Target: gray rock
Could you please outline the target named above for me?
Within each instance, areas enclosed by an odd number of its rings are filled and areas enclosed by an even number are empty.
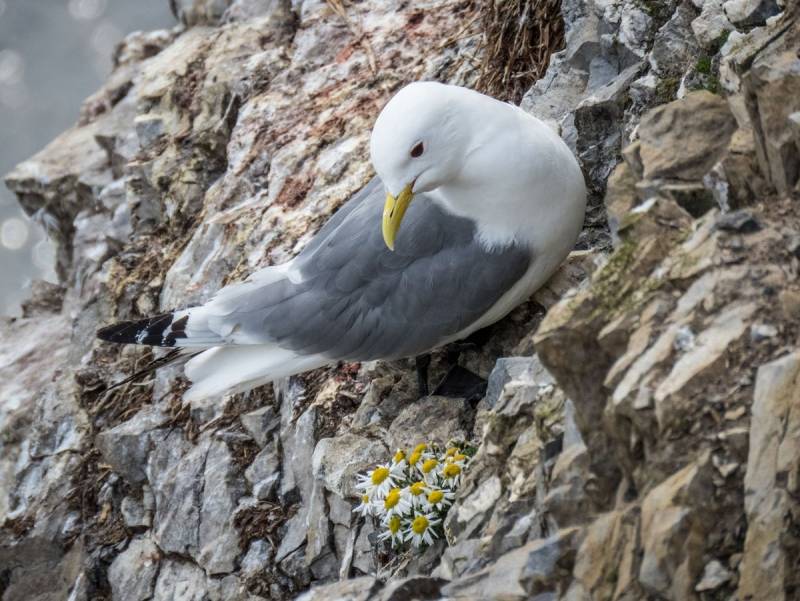
[[[231,4],[225,12],[222,18],[223,22],[243,21],[257,17],[269,16],[272,21],[279,21],[285,23],[287,27],[292,23],[294,16],[291,11],[291,4],[290,0],[232,0]]]
[[[333,495],[328,495],[329,513],[330,520],[334,523],[349,528],[353,520],[354,516],[352,511],[353,507],[350,501],[344,499],[335,494]]]
[[[309,562],[309,553],[306,554],[306,561],[308,565],[313,579],[322,582],[329,581],[337,577],[340,568],[339,561],[334,552],[331,548],[326,546],[322,548],[321,552],[314,555],[314,559]]]
[[[244,493],[244,484],[226,444],[220,441],[215,441],[210,444],[204,464],[202,490],[202,503],[200,514],[198,548],[196,559],[209,575],[230,573],[235,569],[235,561],[239,554],[239,535],[233,524],[233,516],[239,499]]]
[[[303,588],[307,587],[313,578],[306,559],[305,548],[300,548],[293,551],[281,561],[279,565],[282,572],[289,576],[297,585]]]
[[[482,545],[480,539],[468,539],[446,547],[442,554],[440,563],[431,574],[434,577],[442,578],[446,580],[453,580],[465,573],[473,570],[473,566],[479,563],[482,555]]]
[[[485,400],[489,408],[494,408],[504,387],[509,381],[517,380],[529,383],[533,381],[538,370],[543,369],[535,357],[509,357],[498,359],[489,377]]]
[[[239,475],[227,446],[222,441],[205,438],[193,447],[184,441],[180,433],[174,432],[151,453],[148,465],[148,476],[155,498],[154,539],[163,550],[193,557],[211,574],[228,573],[234,569],[236,557],[240,554],[238,534],[231,521],[238,501],[244,491],[244,484]]]
[[[331,531],[328,515],[327,503],[325,499],[324,484],[319,478],[315,476],[311,497],[305,500],[304,508],[306,515],[305,522],[307,527],[306,546],[306,564],[310,567],[316,579],[323,580],[334,577],[338,569],[338,563],[332,555],[331,548]]]
[[[576,421],[574,405],[571,400],[567,399],[564,405],[564,416],[563,449],[567,449],[573,446],[585,446],[583,439]]]
[[[576,107],[574,115],[574,125],[576,133],[576,149],[584,170],[588,173],[590,182],[602,183],[601,189],[605,189],[605,182],[618,161],[620,148],[624,143],[625,130],[623,117],[628,101],[628,90],[632,82],[637,79],[642,69],[642,62],[636,62],[617,74],[604,85],[598,86]]]
[[[281,538],[281,542],[276,552],[275,561],[280,562],[294,552],[304,544],[306,540],[308,529],[306,511],[302,511],[295,514],[286,524],[286,532]]]
[[[155,588],[153,592],[153,601],[206,601],[208,595],[206,577],[202,569],[195,564],[181,562],[170,559],[165,559],[161,563]]]
[[[667,179],[699,182],[721,157],[736,127],[736,122],[726,102],[720,97],[705,91],[691,92],[684,98],[661,106],[648,113],[642,120],[639,129],[640,146],[638,150],[643,166],[643,177],[648,180]],[[679,154],[667,150],[678,143],[683,151]]]
[[[377,533],[371,521],[368,521],[363,523],[359,530],[356,538],[352,562],[352,566],[363,574],[373,574],[377,568],[376,555],[371,539]]]
[[[76,544],[66,553],[58,542],[42,538],[29,538],[14,544],[0,544],[0,563],[3,567],[4,576],[3,601],[49,601],[68,598],[71,589],[81,590],[82,586],[75,586],[82,575],[82,566],[87,558],[86,554],[81,544]]]
[[[742,598],[784,599],[784,583],[789,574],[789,552],[781,541],[785,528],[782,524],[788,512],[797,510],[797,502],[791,489],[797,486],[797,476],[786,478],[786,474],[797,474],[800,466],[800,414],[797,410],[798,389],[800,389],[800,353],[794,352],[761,366],[758,370],[755,385],[747,467],[744,479],[745,503],[748,525],[742,560],[739,570],[740,578],[738,591]]]
[[[150,454],[147,466],[147,476],[153,490],[155,501],[155,511],[153,529],[154,540],[163,551],[195,556],[199,548],[199,531],[206,458],[211,441],[207,438],[195,447],[186,442],[181,432],[173,431]]]
[[[584,516],[596,510],[591,497],[586,491],[595,486],[595,478],[590,469],[590,462],[587,448],[582,444],[573,444],[564,448],[557,458],[553,467],[548,485],[549,489],[542,505],[542,511],[561,528],[581,523]]]
[[[333,530],[333,544],[336,557],[340,558],[338,577],[341,581],[349,577],[355,549],[356,536],[358,532],[358,527],[351,528],[334,523]]]
[[[642,586],[651,593],[678,598],[690,596],[702,565],[699,561],[703,549],[692,541],[705,539],[708,516],[703,513],[707,500],[712,493],[709,475],[711,464],[707,451],[700,459],[674,474],[649,492],[642,503],[641,532],[643,553],[638,578]]]
[[[153,598],[156,577],[159,572],[159,565],[161,558],[161,553],[158,548],[149,538],[141,537],[132,540],[125,551],[116,556],[109,569],[108,576],[114,600],[123,601],[145,601]]]
[[[151,114],[137,116],[134,120],[134,124],[139,143],[141,147],[145,148],[151,145],[158,140],[161,136],[165,135],[165,127],[163,119],[160,116]]]
[[[443,580],[426,576],[412,576],[388,582],[381,591],[380,596],[380,601],[406,601],[412,599],[439,599],[441,588],[444,583]]]
[[[490,517],[495,504],[499,501],[503,492],[503,487],[500,478],[495,475],[482,480],[473,491],[457,500],[445,519],[445,530],[452,533],[456,537],[456,541],[462,541],[474,536]]]
[[[125,496],[121,502],[120,508],[126,527],[133,529],[141,527],[147,528],[151,526],[152,522],[152,508],[146,508],[144,503],[141,500],[131,496]],[[152,493],[149,493],[150,497],[152,501]]]
[[[368,469],[372,469],[377,464],[386,462],[390,457],[390,451],[384,443],[375,438],[370,438],[354,433],[347,433],[341,436],[321,439],[315,448],[312,461],[315,476],[323,479],[327,490],[343,498],[349,498],[355,496],[356,475]]]
[[[746,234],[753,233],[763,229],[758,220],[751,212],[744,210],[733,211],[719,216],[715,222],[715,228],[725,231]]]
[[[751,325],[750,330],[750,340],[755,343],[761,342],[775,337],[778,333],[778,329],[773,325],[762,323],[756,323]]]
[[[709,48],[718,43],[725,34],[733,30],[733,26],[728,19],[723,8],[723,0],[706,0],[701,7],[701,14],[692,21],[691,27],[697,41],[703,48]]]
[[[209,601],[265,601],[264,597],[261,597],[249,594],[245,585],[236,575],[231,574],[220,578],[208,578],[207,583],[208,597]]]
[[[406,368],[388,364],[379,364],[379,368],[364,374],[363,377],[371,380],[354,415],[353,426],[388,426],[404,408],[416,400],[416,381]]]
[[[768,18],[778,14],[780,11],[779,3],[775,0],[725,0],[723,7],[724,11],[730,22],[740,28],[744,28],[756,26],[764,24]]]
[[[261,447],[265,447],[272,438],[280,426],[280,417],[271,406],[267,406],[248,413],[242,414],[239,418],[244,428]]]
[[[405,572],[407,576],[419,576],[423,577],[417,582],[427,582],[431,579],[426,578],[437,565],[445,548],[447,547],[447,542],[441,538],[437,538],[432,545],[428,546],[423,550],[412,554],[405,566]]]
[[[158,408],[150,406],[143,409],[129,420],[112,429],[101,432],[95,437],[95,444],[106,462],[129,483],[135,485],[140,485],[147,480],[146,471],[148,455],[154,443],[152,437],[164,434],[161,432],[153,432],[168,421],[168,416],[164,415]]]
[[[175,15],[178,18],[185,24],[189,26],[213,25],[219,22],[232,0],[170,0],[170,4]]]
[[[285,500],[290,498],[294,494],[299,494],[301,498],[309,498],[312,487],[311,471],[312,459],[316,438],[316,409],[312,406],[300,416],[295,423],[290,423],[288,416],[284,421],[288,421],[283,427],[280,435],[282,446],[282,474],[280,490],[280,497]],[[291,415],[291,409],[286,410],[282,407],[282,415]],[[291,402],[284,399],[284,406]]]
[[[426,397],[411,405],[405,407],[390,425],[388,439],[392,448],[412,448],[421,442],[434,443],[445,445],[452,440],[467,440],[467,434],[464,422],[465,415],[468,411],[468,406],[463,399],[458,399],[443,397]]]
[[[694,9],[689,3],[680,3],[668,22],[660,28],[655,37],[652,50],[649,56],[649,61],[652,69],[661,78],[670,78],[680,77],[696,59],[699,49],[691,28],[692,23],[696,16]]]
[[[275,495],[280,477],[280,459],[276,439],[262,449],[250,465],[245,471],[245,476],[252,488],[252,492],[253,496],[260,500],[270,499]]]
[[[329,601],[334,599],[338,601],[370,601],[376,598],[375,595],[380,587],[379,582],[373,576],[365,576],[363,577],[315,587],[299,596],[295,601]]]
[[[793,50],[799,45],[795,16],[753,31],[749,37],[731,43],[732,48],[728,59],[729,73],[746,70],[746,74],[740,78],[742,92],[746,99],[745,105],[749,122],[760,125],[752,129],[758,163],[757,175],[766,179],[770,187],[782,195],[791,195],[800,181],[800,162],[798,158],[798,128],[792,125],[792,114],[800,110],[800,97],[795,93],[800,77],[800,58]]]
[[[263,540],[255,540],[250,543],[249,547],[241,562],[240,567],[243,577],[253,577],[266,570],[270,564],[272,553],[272,549],[268,542]]]
[[[574,558],[578,540],[578,529],[567,529],[560,532],[546,539],[539,539],[499,557],[492,565],[480,571],[455,580],[442,588],[442,592],[445,597],[451,596],[455,598],[521,600],[545,593],[557,593],[561,569],[569,569]]]
[[[704,569],[702,577],[696,586],[695,591],[700,592],[714,590],[718,588],[732,579],[732,574],[716,559],[707,563]]]

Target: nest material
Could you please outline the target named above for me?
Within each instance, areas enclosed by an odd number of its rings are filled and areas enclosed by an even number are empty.
[[[481,20],[483,56],[477,88],[490,95],[519,104],[524,94],[545,72],[552,54],[564,47],[564,25],[560,8],[561,0],[484,0],[480,9]]]

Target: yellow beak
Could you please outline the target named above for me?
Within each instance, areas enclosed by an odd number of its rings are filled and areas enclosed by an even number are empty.
[[[389,249],[394,251],[395,239],[405,213],[413,198],[412,184],[408,184],[403,189],[397,198],[387,193],[382,222],[382,229],[384,241]]]

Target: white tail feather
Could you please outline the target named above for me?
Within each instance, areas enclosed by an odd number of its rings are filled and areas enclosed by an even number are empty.
[[[319,355],[301,356],[292,351],[272,345],[248,345],[242,346],[216,347],[205,351],[188,361],[185,367],[185,374],[192,383],[191,387],[184,395],[185,401],[195,401],[226,393],[241,392],[277,379],[326,365],[331,360]]]

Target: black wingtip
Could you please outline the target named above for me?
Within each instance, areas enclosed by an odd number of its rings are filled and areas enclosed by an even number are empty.
[[[96,333],[97,338],[108,342],[126,344],[139,344],[161,346],[173,346],[175,342],[175,337],[171,335],[164,337],[164,331],[171,325],[173,318],[173,313],[165,313],[151,318],[135,321],[124,321],[101,328]]]
[[[96,333],[97,338],[105,341],[119,343],[131,343],[136,342],[136,336],[139,332],[135,322],[126,321],[117,323],[98,329]]]

